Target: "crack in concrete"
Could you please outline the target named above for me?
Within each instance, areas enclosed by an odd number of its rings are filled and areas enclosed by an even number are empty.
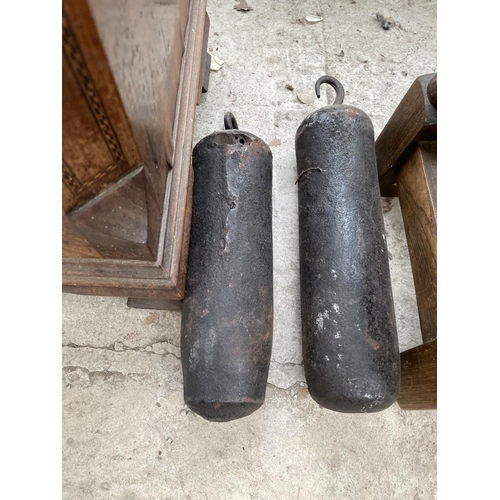
[[[161,353],[155,352],[153,346],[157,344],[166,344],[169,346],[179,349],[180,348],[168,342],[164,341],[165,342],[156,342],[150,345],[145,346],[131,347],[126,346],[120,343],[122,349],[116,349],[115,346],[118,342],[115,343],[108,346],[79,345],[71,342],[67,344],[62,344],[62,347],[65,347],[75,349],[83,349],[85,348],[99,350],[106,350],[111,351],[117,353],[128,351],[134,351],[143,353],[163,356],[170,355],[174,357],[179,360],[182,358],[171,352],[167,352]],[[145,350],[149,347],[152,350]]]
[[[85,387],[91,385],[97,380],[102,379],[106,381],[114,379],[115,380],[122,380],[126,378],[134,380],[147,381],[151,380],[151,376],[145,373],[131,372],[126,373],[116,370],[102,370],[90,371],[89,369],[79,365],[69,365],[62,368],[63,373],[70,375],[70,374],[79,370],[88,377],[88,384],[83,383]],[[75,384],[79,383],[81,379],[76,379],[67,383],[66,387],[71,387]]]
[[[273,388],[281,391],[285,391],[285,393],[288,389],[287,387],[286,389],[281,387],[277,386],[276,385],[269,382],[267,382],[267,385],[273,387]]]
[[[111,380],[118,381],[123,380],[126,378],[134,380],[149,381],[152,377],[148,374],[133,372],[124,372],[116,370],[99,370],[91,371],[86,367],[79,365],[68,365],[63,367],[62,368],[62,372],[68,375],[79,370],[88,377],[88,383],[83,382],[83,387],[88,387],[99,380],[109,381]],[[299,381],[295,381],[287,387],[281,387],[267,381],[267,385],[273,387],[274,389],[288,393],[294,385],[305,386]],[[75,385],[82,385],[80,378],[66,383],[66,388],[71,388]]]
[[[275,389],[282,391],[287,392],[296,385],[300,386],[301,387],[306,387],[308,386],[304,383],[300,381],[294,381],[294,382],[285,388],[286,387],[281,387],[274,384],[270,382],[267,382],[267,385],[272,387]]]

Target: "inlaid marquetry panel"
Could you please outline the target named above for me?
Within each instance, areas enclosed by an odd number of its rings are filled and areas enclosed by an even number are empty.
[[[86,2],[80,0],[64,1],[62,19],[62,111],[62,148],[63,212],[68,212],[81,205],[115,182],[124,174],[138,165],[141,161],[123,106]]]

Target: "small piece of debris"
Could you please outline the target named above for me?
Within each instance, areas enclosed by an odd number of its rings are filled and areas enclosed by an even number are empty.
[[[382,209],[384,214],[389,212],[392,208],[392,198],[388,197],[384,198],[382,198]]]
[[[406,77],[408,74],[408,72],[406,71],[402,71],[402,75]]]
[[[306,16],[305,19],[308,23],[313,24],[320,22],[324,19],[323,18],[318,16]]]
[[[291,91],[295,90],[294,89],[294,88],[291,84],[287,84],[286,83],[285,88]]]
[[[376,14],[376,18],[379,22],[381,26],[384,30],[389,30],[390,28],[388,19],[385,18],[382,14],[378,13]]]
[[[338,55],[340,57],[344,57],[345,55],[344,49],[343,51],[342,49]]]
[[[117,351],[124,351],[125,349],[123,344],[119,342],[115,342],[114,346],[114,350]]]
[[[225,62],[216,56],[212,54],[210,54],[211,58],[211,62],[210,69],[212,71],[219,71],[224,64]]]
[[[157,407],[161,407],[161,405],[158,401],[156,404]]]
[[[166,440],[168,444],[172,444],[173,443],[173,439],[169,437],[168,436]]]
[[[151,324],[155,324],[159,322],[159,313],[155,312],[150,314],[145,318],[144,323],[148,325]]]
[[[297,97],[300,102],[304,104],[311,104],[317,98],[312,90],[309,91],[297,92]]]
[[[275,137],[275,138],[270,141],[268,145],[271,146],[277,146],[281,145],[281,139]]]
[[[239,4],[235,5],[233,8],[238,11],[241,11],[245,12],[253,10],[253,8],[249,6],[245,0],[239,0]]]
[[[131,332],[127,334],[123,337],[126,340],[130,340],[134,339],[139,336],[139,333],[137,332]]]
[[[215,35],[213,36],[219,36],[219,33],[217,32],[212,33]]]
[[[358,61],[362,63],[367,63],[369,59],[364,55],[359,55],[357,58]]]
[[[162,453],[162,451],[158,451],[158,455],[161,455]]]
[[[388,256],[389,260],[393,260],[393,255],[389,250],[388,252]]]

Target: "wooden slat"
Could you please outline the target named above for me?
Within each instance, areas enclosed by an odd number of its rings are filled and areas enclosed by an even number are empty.
[[[414,282],[423,341],[427,342],[437,337],[437,183],[436,142],[421,142],[397,173],[397,180],[400,203],[406,234]]]
[[[207,53],[208,48],[208,44],[210,25],[210,20],[208,14],[206,14],[205,19],[204,36],[203,40],[202,53],[205,58],[205,62],[200,73],[199,84],[200,89],[197,102],[200,105],[202,93],[208,92],[210,70],[211,56]]]
[[[398,399],[398,403],[401,408],[405,410],[432,410],[437,408],[437,339],[401,353],[401,366],[402,372],[400,394]]]

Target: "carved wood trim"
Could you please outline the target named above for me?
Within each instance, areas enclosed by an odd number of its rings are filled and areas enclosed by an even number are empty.
[[[105,139],[109,150],[116,163],[126,163],[126,159],[119,142],[118,138],[106,112],[105,108],[85,62],[84,56],[64,10],[63,8],[62,23],[62,41],[63,53],[67,60],[75,78],[102,134]],[[112,164],[106,169],[116,168],[116,164]]]

